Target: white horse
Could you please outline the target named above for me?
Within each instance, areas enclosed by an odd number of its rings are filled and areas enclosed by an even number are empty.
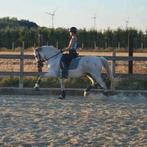
[[[86,96],[90,90],[91,89],[96,87],[99,85],[104,89],[105,89],[106,91],[107,87],[103,80],[101,76],[102,67],[104,67],[106,70],[111,81],[113,80],[113,75],[107,61],[104,57],[88,56],[84,56],[82,57],[78,57],[72,60],[71,64],[78,64],[76,68],[74,69],[69,66],[68,75],[68,77],[76,78],[79,77],[84,76],[86,75],[90,80],[92,84],[86,89],[84,91],[84,96]],[[38,64],[38,71],[42,71],[43,62],[47,61],[48,63],[48,72],[43,75],[43,77],[59,77],[59,79],[61,86],[61,95],[58,97],[61,99],[65,98],[66,94],[65,92],[64,79],[61,78],[61,74],[60,61],[63,54],[60,50],[52,46],[42,46],[42,47],[35,49],[34,52],[35,57]],[[39,76],[34,88],[38,90],[39,86],[41,76]],[[76,62],[79,61],[78,63]]]

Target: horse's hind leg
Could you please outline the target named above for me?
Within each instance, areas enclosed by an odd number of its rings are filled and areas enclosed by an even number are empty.
[[[97,82],[101,87],[102,88],[105,90],[107,89],[107,86],[106,85],[102,79],[103,78],[97,78],[96,80]]]
[[[84,90],[84,96],[87,96],[88,95],[90,90],[95,87],[95,83],[93,78],[89,75],[86,75],[89,80],[90,80],[92,84]]]
[[[84,96],[86,96],[90,93],[89,92],[92,88],[96,88],[98,85],[105,90],[107,89],[107,87],[102,78],[101,75],[97,76],[95,76],[99,74],[90,74],[92,75],[87,75],[87,76],[90,80],[92,83],[85,91],[84,89]]]
[[[97,76],[96,75],[96,74],[93,74],[92,76],[95,80],[96,81],[95,86],[101,85],[99,86],[105,90],[107,89],[107,87],[102,78],[101,75]],[[98,75],[99,74],[97,74],[97,75]]]

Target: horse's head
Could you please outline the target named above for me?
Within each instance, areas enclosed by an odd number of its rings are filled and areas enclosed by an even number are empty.
[[[44,60],[43,59],[41,52],[40,53],[41,48],[42,47],[38,48],[34,48],[34,53],[33,53],[35,58],[37,62],[40,61]]]
[[[49,59],[55,55],[59,53],[59,50],[56,48],[52,46],[44,46],[34,49],[34,54],[36,61],[38,65],[38,67],[43,67],[43,62],[44,62]]]
[[[34,55],[37,59],[38,60],[43,61],[50,58],[51,57],[60,52],[59,51],[57,48],[56,48],[52,46],[44,46],[34,49]]]
[[[42,71],[43,63],[43,58],[41,52],[40,53],[41,48],[33,48],[34,52],[33,54],[35,58],[37,64],[38,70],[38,71]]]

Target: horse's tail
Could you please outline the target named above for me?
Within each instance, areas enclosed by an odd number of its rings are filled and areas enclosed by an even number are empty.
[[[113,80],[113,74],[111,69],[110,69],[108,61],[103,57],[100,57],[100,58],[102,62],[103,67],[105,68],[110,79]]]

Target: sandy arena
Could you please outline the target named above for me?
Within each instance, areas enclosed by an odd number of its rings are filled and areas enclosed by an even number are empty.
[[[143,96],[139,94],[135,96],[132,95],[126,96],[123,94],[119,94],[107,97],[101,94],[91,95],[85,98],[81,96],[77,97],[73,96],[68,96],[65,100],[61,100],[57,99],[57,96],[18,96],[0,95],[0,147],[56,147],[60,146],[69,147],[77,147],[82,146],[86,147],[113,146],[118,147],[122,146],[125,147],[130,146],[135,147],[139,146],[143,147],[147,146],[147,97]]]

